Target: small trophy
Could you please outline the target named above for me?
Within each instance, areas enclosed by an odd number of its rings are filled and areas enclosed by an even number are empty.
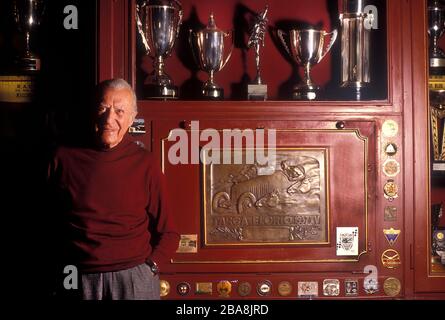
[[[217,100],[222,100],[224,97],[224,89],[214,82],[214,74],[224,68],[231,56],[233,48],[233,31],[226,32],[219,29],[216,25],[213,13],[211,13],[209,18],[208,25],[202,30],[198,32],[194,32],[190,29],[189,39],[195,58],[200,68],[209,74],[209,79],[204,84],[201,91],[204,99]],[[231,45],[225,59],[224,58],[225,45],[224,40],[229,37],[231,38]]]
[[[263,46],[264,48],[264,39],[267,26],[268,19],[266,17],[268,10],[268,5],[266,5],[265,9],[259,14],[255,17],[255,19],[247,46],[255,49],[255,57],[257,75],[252,84],[248,84],[248,100],[267,100],[267,85],[263,83],[261,76],[260,63],[260,47]]]
[[[324,31],[312,29],[305,29],[301,30],[293,29],[287,34],[281,30],[277,30],[278,35],[287,52],[297,64],[304,66],[305,76],[304,81],[305,82],[294,87],[293,95],[293,99],[298,100],[312,100],[316,99],[320,88],[311,80],[310,74],[312,66],[318,64],[330,50],[337,37],[337,30],[335,30],[330,33]],[[325,45],[325,38],[330,36],[330,41],[326,47]]]
[[[16,59],[16,63],[19,70],[31,72],[39,71],[41,68],[41,60],[31,49],[31,39],[34,32],[41,22],[44,11],[45,4],[45,0],[14,0],[13,5],[13,13],[14,19],[19,31],[24,35],[24,46],[23,51]],[[33,44],[34,48],[35,44]]]
[[[136,6],[136,11],[137,27],[147,54],[153,59],[154,72],[150,75],[150,80],[148,84],[144,86],[144,97],[150,99],[178,99],[178,89],[164,70],[164,61],[172,52],[182,21],[183,13],[181,3],[177,0],[144,0],[140,6]]]
[[[429,52],[430,56],[430,70],[432,74],[437,74],[442,72],[439,71],[445,67],[445,55],[441,48],[438,45],[439,40],[442,36],[445,30],[445,8],[442,1],[438,0],[428,0],[428,33],[430,37],[430,48]]]
[[[341,87],[351,88],[355,88],[355,96],[356,100],[361,100],[361,89],[368,86],[371,80],[370,73],[370,27],[371,23],[374,18],[372,14],[365,13],[364,8],[364,1],[348,0],[341,0],[341,13],[339,18],[341,26]]]

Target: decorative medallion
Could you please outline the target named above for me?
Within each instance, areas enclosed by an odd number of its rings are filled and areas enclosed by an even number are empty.
[[[393,200],[398,197],[398,188],[394,180],[391,179],[387,181],[384,186],[384,197],[390,201],[394,201]]]
[[[164,280],[160,280],[160,296],[163,297],[167,296],[170,292],[170,285],[168,281]]]
[[[298,297],[307,297],[305,298],[317,297],[318,295],[318,282],[308,282],[304,281],[306,282],[298,282]]]
[[[383,285],[385,294],[392,297],[399,295],[399,294],[401,290],[401,282],[396,278],[390,277],[385,280]]]
[[[272,287],[272,283],[268,280],[266,280],[259,282],[257,285],[257,291],[258,295],[262,296],[266,296],[270,294],[271,292]]]
[[[382,253],[381,260],[382,263],[385,268],[394,269],[401,265],[401,260],[400,255],[397,251],[392,249],[388,249]]]
[[[217,285],[217,291],[220,297],[224,297],[225,298],[229,297],[232,290],[232,284],[227,280],[221,280],[223,281],[219,281]]]
[[[390,177],[394,177],[398,175],[400,172],[400,164],[394,159],[387,159],[383,164],[383,172],[386,176]]]
[[[327,279],[323,280],[323,295],[326,296],[338,296],[340,293],[340,281],[337,279]]]
[[[398,148],[396,144],[391,142],[387,144],[386,144],[384,148],[384,152],[385,152],[387,156],[395,156],[397,154]]]
[[[396,121],[392,120],[387,120],[383,123],[382,128],[382,130],[383,136],[388,137],[394,137],[397,135],[398,131],[398,125]]]
[[[389,229],[383,229],[383,234],[384,232],[385,237],[391,246],[397,241],[399,234],[400,236],[401,230],[397,230],[392,228]]]
[[[250,283],[248,282],[240,282],[237,289],[239,295],[242,297],[244,297],[250,295],[251,291],[252,288]]]
[[[283,281],[278,284],[278,292],[280,296],[289,296],[292,292],[293,288],[292,284],[288,281]]]
[[[384,210],[384,221],[396,221],[397,219],[397,207],[393,206],[386,206]]]
[[[184,296],[188,295],[191,289],[191,287],[189,283],[185,282],[182,282],[177,285],[177,293],[182,296]]]
[[[196,289],[195,293],[198,294],[209,294],[211,295],[213,291],[213,286],[212,282],[197,282],[196,285]]]
[[[345,295],[348,296],[357,296],[359,291],[358,290],[358,280],[356,279],[348,279],[346,280],[345,281]]]

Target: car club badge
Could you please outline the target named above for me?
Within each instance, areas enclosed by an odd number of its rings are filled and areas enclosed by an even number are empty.
[[[373,294],[379,291],[379,286],[378,279],[373,277],[365,277],[363,284],[364,291],[368,294]]]
[[[390,179],[385,183],[384,188],[384,196],[387,200],[392,201],[396,198],[398,197],[398,189],[397,185],[393,179]]]
[[[164,280],[160,280],[160,296],[163,297],[167,296],[170,292],[170,285],[168,281]]]
[[[392,228],[388,229],[383,229],[383,234],[384,232],[385,237],[391,246],[396,242],[401,232],[401,230],[397,230]]]
[[[386,206],[384,209],[384,221],[396,221],[397,219],[397,207],[393,206]]]
[[[229,297],[232,290],[232,284],[227,280],[222,280],[217,283],[217,291],[220,297],[224,297],[225,298]]]
[[[198,294],[209,294],[211,295],[213,291],[213,286],[212,282],[200,282],[196,283],[196,289],[195,293]]]
[[[191,287],[189,283],[185,282],[182,282],[177,285],[177,293],[182,296],[184,296],[188,295],[191,289]]]
[[[250,283],[248,282],[240,282],[237,289],[239,295],[242,297],[248,296],[251,292],[252,288]]]
[[[258,295],[263,296],[271,295],[270,294],[272,289],[272,284],[270,281],[266,280],[262,281],[257,284],[257,291]]]
[[[383,123],[382,128],[382,130],[383,136],[388,137],[394,137],[397,135],[398,131],[398,125],[396,121],[392,120],[387,120]]]
[[[337,227],[337,241],[336,252],[337,256],[354,256],[358,255],[358,227]]]
[[[388,159],[382,165],[384,174],[389,177],[393,177],[397,176],[400,172],[400,165],[397,160],[393,159]]]
[[[382,263],[384,267],[390,269],[394,269],[401,265],[401,260],[400,255],[397,251],[392,249],[388,249],[382,253],[381,260]]]
[[[303,281],[305,282],[298,282],[298,297],[308,298],[317,297],[318,295],[318,282],[309,282]]]
[[[325,279],[323,282],[323,295],[326,296],[338,296],[340,293],[340,281],[337,279]]]
[[[391,156],[395,156],[397,153],[398,148],[396,144],[391,142],[387,144],[386,144],[384,148],[386,155]]]
[[[288,281],[281,281],[278,285],[278,291],[279,295],[284,297],[285,296],[289,296],[292,292],[293,288],[292,284]]]
[[[349,279],[345,280],[345,295],[348,296],[357,296],[358,294],[358,280],[356,279]]]

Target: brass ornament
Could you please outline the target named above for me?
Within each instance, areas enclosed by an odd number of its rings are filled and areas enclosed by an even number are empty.
[[[251,294],[252,287],[250,283],[248,282],[242,282],[238,284],[238,289],[237,287],[238,294],[242,297],[243,297],[247,296]]]
[[[220,297],[224,297],[225,298],[229,297],[232,290],[232,284],[227,280],[221,280],[223,281],[219,281],[217,285],[217,291]]]
[[[165,280],[160,280],[160,296],[163,297],[167,296],[170,292],[171,287],[170,286],[169,282]]]
[[[383,285],[385,294],[389,296],[394,297],[400,294],[401,288],[401,282],[396,278],[390,277],[385,280]]]
[[[383,173],[387,176],[389,177],[393,177],[397,176],[400,172],[400,164],[394,159],[387,159],[383,164]]]
[[[278,291],[279,295],[284,297],[285,296],[289,296],[292,292],[293,288],[292,284],[288,281],[281,281],[278,285]]]
[[[381,259],[382,265],[386,268],[391,269],[395,269],[401,265],[401,260],[400,255],[397,251],[392,249],[388,249],[382,253]]]
[[[387,120],[383,123],[382,128],[382,132],[383,136],[388,137],[395,137],[398,133],[398,125],[396,121],[392,120]]]

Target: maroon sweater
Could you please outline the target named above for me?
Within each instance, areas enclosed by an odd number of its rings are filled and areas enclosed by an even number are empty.
[[[62,147],[57,150],[49,172],[50,176],[64,196],[65,209],[61,209],[63,237],[66,243],[62,254],[66,256],[65,261],[74,264],[84,272],[106,272],[127,269],[142,263],[149,257],[161,266],[170,259],[178,246],[179,238],[169,203],[165,180],[159,165],[152,154],[125,137],[122,142],[110,150],[100,150],[92,148],[72,148]]]

